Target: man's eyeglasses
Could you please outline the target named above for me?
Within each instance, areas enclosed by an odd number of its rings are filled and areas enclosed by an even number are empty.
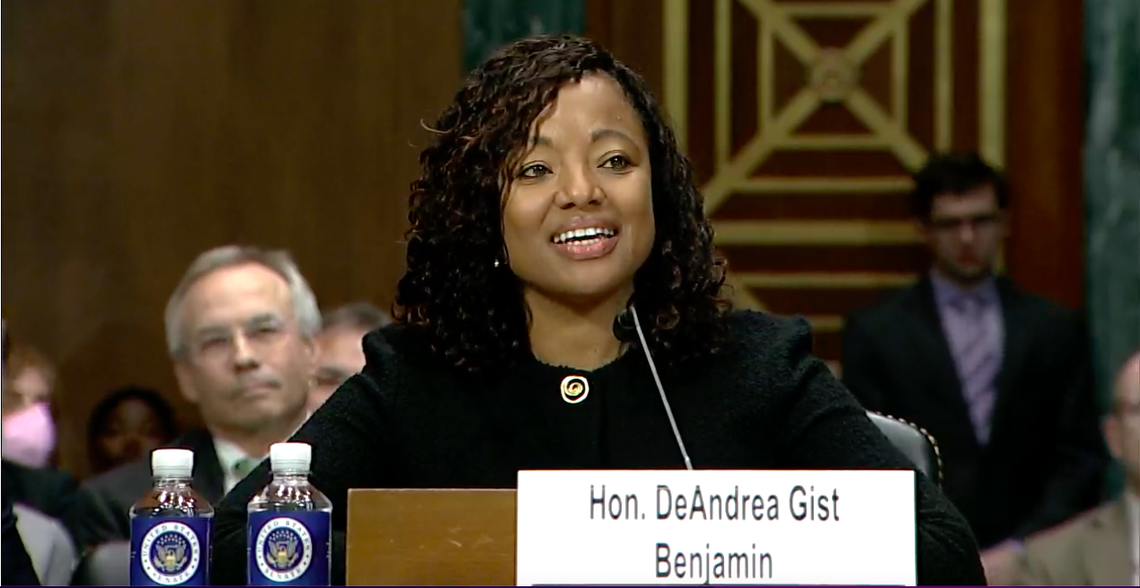
[[[953,218],[932,218],[928,223],[931,228],[937,231],[949,231],[958,230],[968,225],[975,230],[989,228],[995,225],[999,219],[999,213],[990,213]]]

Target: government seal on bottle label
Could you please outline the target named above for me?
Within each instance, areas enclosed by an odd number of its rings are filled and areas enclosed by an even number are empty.
[[[183,584],[194,577],[201,563],[202,553],[198,536],[190,526],[180,522],[164,522],[153,527],[144,535],[140,548],[140,561],[142,569],[149,579],[159,585],[172,586]]]
[[[291,582],[301,577],[309,568],[313,558],[313,541],[309,531],[302,522],[290,517],[278,517],[267,521],[258,533],[255,545],[258,569],[268,580],[279,583]]]

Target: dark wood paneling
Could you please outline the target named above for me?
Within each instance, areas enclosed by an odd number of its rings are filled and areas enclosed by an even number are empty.
[[[624,62],[644,77],[659,101],[663,99],[664,79],[663,56],[663,0],[586,0],[585,36],[596,40],[614,54],[616,58]]]
[[[833,331],[822,331],[817,329],[813,331],[813,355],[827,361],[838,361],[842,353],[842,338],[841,333]]]
[[[877,150],[858,150],[854,151],[834,150],[776,150],[753,170],[752,175],[759,177],[773,176],[783,178],[864,178],[870,176],[895,177],[906,177],[909,173],[892,152]],[[841,107],[824,105],[817,113],[837,112]],[[845,134],[849,130],[838,131],[832,128],[830,134]]]
[[[757,27],[752,25],[750,11],[739,2],[731,2],[731,25],[730,29],[731,47],[730,73],[733,89],[731,93],[729,108],[734,115],[730,131],[730,148],[733,153],[739,152],[759,131],[759,112],[756,106],[760,99],[758,83],[758,57],[756,49],[759,40]]]
[[[888,288],[834,288],[820,289],[756,287],[751,289],[762,300],[769,311],[779,314],[789,315],[800,314],[808,316],[841,316],[847,313],[852,306],[865,307],[873,305],[895,290]]]
[[[196,0],[192,2],[153,2],[146,0],[6,0],[3,4],[3,255],[4,303],[13,335],[27,337],[60,363],[65,464],[76,466],[89,409],[111,388],[132,382],[159,387],[193,420],[196,414],[179,399],[164,348],[162,308],[185,267],[202,249],[237,241],[291,249],[324,306],[362,298],[387,306],[402,268],[407,186],[417,172],[416,155],[426,136],[419,121],[432,119],[459,85],[461,56],[461,0]]]
[[[768,193],[761,197],[737,194],[730,197],[711,216],[715,219],[748,218],[762,220],[845,220],[853,217],[862,219],[907,221],[911,218],[908,198],[906,194],[892,193],[840,193],[834,194]]]
[[[1084,245],[1084,206],[1082,173],[1084,60],[1083,2],[1010,2],[1008,16],[1008,171],[1011,188],[1011,233],[1007,249],[1007,266],[1012,278],[1029,290],[1073,307],[1083,306],[1085,294]]]
[[[689,2],[688,90],[687,137],[686,149],[699,181],[706,182],[713,176],[716,165],[712,147],[715,142],[715,109],[714,104],[716,83],[714,50],[715,2]]]
[[[779,273],[812,272],[859,272],[906,273],[916,268],[929,266],[930,255],[922,245],[867,245],[858,247],[835,245],[731,245],[720,248],[729,260],[730,271],[765,271]]]
[[[979,77],[974,69],[963,71],[961,63],[978,63],[981,58],[979,29],[976,25],[966,27],[955,25],[953,33],[953,66],[956,72],[953,91],[953,120],[952,147],[956,149],[978,150],[980,137],[979,128],[980,115],[979,108]],[[964,2],[953,2],[953,19],[955,23],[977,23],[980,17],[979,5],[978,1]],[[1020,0],[1007,0],[1007,4],[1017,4]],[[933,10],[934,2],[929,2],[927,9]],[[923,62],[919,61],[915,66],[924,67]]]

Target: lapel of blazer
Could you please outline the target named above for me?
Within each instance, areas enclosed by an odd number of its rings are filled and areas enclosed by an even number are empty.
[[[969,414],[969,409],[964,399],[958,374],[935,300],[933,288],[929,276],[923,276],[915,286],[907,304],[919,320],[915,325],[920,334],[917,338],[922,348],[907,350],[907,356],[919,361],[912,369],[922,370],[924,366],[929,366],[932,378],[922,378],[926,381],[936,382],[931,392],[936,393],[940,402],[953,411],[951,416],[957,427],[967,431],[967,438],[976,440]]]
[[[996,391],[997,395],[991,420],[992,424],[991,429],[995,434],[1001,429],[997,425],[1011,409],[1011,403],[1018,377],[1021,374],[1031,346],[1033,320],[1029,314],[1030,308],[1025,302],[1024,295],[1018,291],[1008,278],[998,277],[997,282],[1002,308],[1004,339],[1001,367],[996,380]]]
[[[1091,585],[1129,585],[1132,580],[1132,561],[1129,551],[1129,540],[1124,499],[1122,498],[1094,513],[1089,530],[1081,546],[1083,553],[1083,561]]]
[[[194,488],[213,504],[218,503],[224,495],[224,477],[218,459],[211,434],[205,429],[193,429],[186,434],[181,441],[183,445],[193,450],[195,454],[194,477]]]

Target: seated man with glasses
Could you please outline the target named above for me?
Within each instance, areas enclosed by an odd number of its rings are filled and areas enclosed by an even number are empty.
[[[1048,532],[1038,534],[1026,543],[1019,584],[1033,586],[1140,585],[1140,351],[1127,360],[1115,378],[1111,411],[1104,421],[1104,433],[1110,449],[1124,472],[1125,488],[1118,498]]]
[[[168,349],[182,394],[199,409],[205,427],[193,430],[168,446],[189,448],[195,452],[194,485],[212,504],[217,502],[267,456],[271,444],[287,440],[306,421],[308,391],[316,366],[316,336],[322,324],[315,296],[289,255],[283,251],[267,251],[251,247],[227,246],[204,252],[191,265],[168,302],[165,319]],[[128,508],[151,487],[150,456],[112,470],[87,482],[96,506],[87,514],[88,534],[96,543],[129,539]]]

